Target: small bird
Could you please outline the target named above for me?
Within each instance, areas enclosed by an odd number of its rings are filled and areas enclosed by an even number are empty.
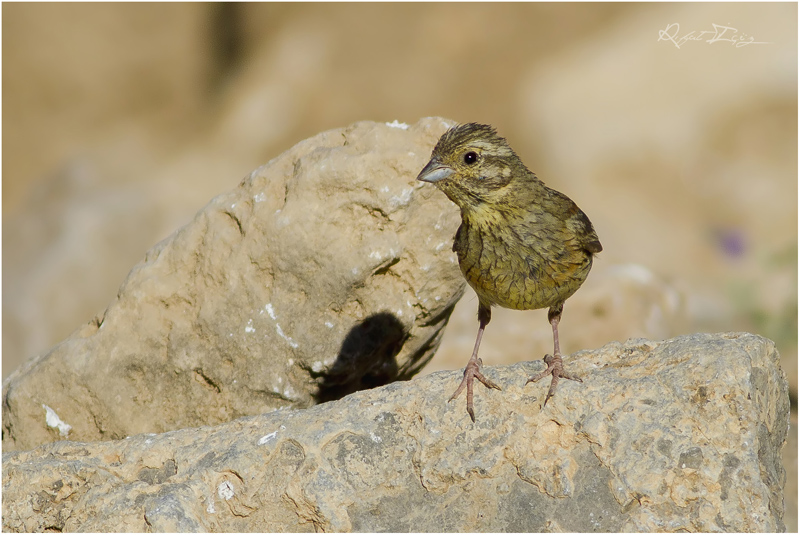
[[[553,330],[554,352],[543,357],[547,369],[527,380],[526,384],[550,375],[552,379],[544,404],[553,396],[560,377],[581,382],[580,378],[564,371],[559,344],[558,327],[565,300],[574,294],[585,280],[591,268],[594,255],[602,251],[601,243],[589,219],[569,197],[546,186],[524,164],[503,138],[489,125],[470,123],[455,126],[444,133],[436,144],[429,162],[416,179],[434,184],[460,208],[462,220],[453,244],[464,277],[477,294],[479,327],[473,352],[464,371],[463,380],[448,401],[456,399],[466,387],[467,393],[467,411],[474,423],[473,382],[476,378],[487,387],[500,390],[499,386],[481,373],[482,360],[478,356],[479,345],[485,329],[491,318],[491,307],[495,305],[518,310],[549,308],[548,318]]]

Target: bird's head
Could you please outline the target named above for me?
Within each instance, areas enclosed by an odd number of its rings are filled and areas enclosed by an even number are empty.
[[[444,133],[433,150],[430,161],[418,175],[417,180],[433,183],[462,209],[472,207],[479,204],[501,202],[505,195],[507,186],[514,181],[531,174],[505,140],[497,134],[492,126],[473,123],[469,123],[455,126]]]

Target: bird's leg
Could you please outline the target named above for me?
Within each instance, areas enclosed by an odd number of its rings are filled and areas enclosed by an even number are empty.
[[[478,316],[480,324],[473,352],[464,371],[463,378],[460,384],[448,401],[455,400],[466,387],[467,393],[467,411],[474,423],[475,419],[473,404],[473,381],[476,378],[487,387],[500,390],[502,389],[495,383],[486,377],[479,371],[483,361],[478,357],[478,352],[483,333],[491,318],[491,308],[480,303],[478,311]]]
[[[548,309],[548,319],[551,324],[553,330],[554,346],[554,351],[553,355],[546,354],[543,360],[548,367],[542,372],[529,378],[526,383],[537,381],[546,376],[551,375],[552,377],[551,384],[545,399],[544,406],[547,402],[553,396],[560,378],[570,379],[575,381],[582,382],[581,378],[575,375],[570,374],[564,371],[560,350],[558,331],[558,324],[560,320],[563,309],[563,303]]]

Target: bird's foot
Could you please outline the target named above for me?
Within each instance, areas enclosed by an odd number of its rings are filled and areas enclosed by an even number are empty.
[[[553,355],[547,354],[543,359],[547,367],[543,372],[531,377],[526,381],[526,385],[530,382],[535,382],[549,375],[552,376],[551,384],[544,402],[545,407],[547,402],[554,394],[560,378],[582,382],[581,377],[567,373],[563,368],[563,361],[559,354]]]
[[[455,400],[466,387],[467,393],[467,411],[474,424],[475,418],[473,404],[473,381],[476,378],[487,387],[499,390],[502,388],[479,372],[483,361],[479,358],[477,359],[470,359],[464,371],[463,378],[459,386],[447,402]]]

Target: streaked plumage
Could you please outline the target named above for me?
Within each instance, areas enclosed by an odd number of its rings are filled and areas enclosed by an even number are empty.
[[[533,381],[551,373],[553,379],[545,403],[554,393],[559,377],[580,380],[563,371],[558,340],[557,326],[565,300],[575,293],[585,280],[591,268],[593,255],[601,251],[602,247],[590,221],[571,199],[559,192],[547,187],[526,167],[504,139],[491,126],[469,123],[451,128],[439,140],[428,163],[418,176],[418,180],[432,182],[461,209],[462,223],[456,234],[453,247],[463,274],[478,296],[480,327],[473,354],[465,370],[464,379],[451,400],[467,387],[468,412],[474,421],[472,402],[472,377],[492,388],[500,388],[479,373],[480,361],[477,354],[483,331],[491,318],[491,307],[495,305],[518,310],[550,308],[548,315],[554,331],[554,355],[546,356],[547,370],[528,380]]]

